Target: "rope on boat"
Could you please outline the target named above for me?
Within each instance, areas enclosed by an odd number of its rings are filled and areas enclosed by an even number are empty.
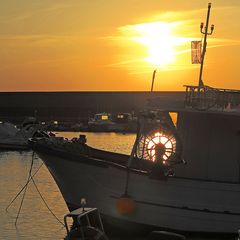
[[[141,135],[143,128],[143,123],[140,123],[138,120],[138,129],[135,141],[131,152],[130,156],[126,165],[126,179],[125,183],[124,194],[122,195],[127,196],[128,196],[128,190],[130,178],[130,170],[132,162],[134,158],[135,156],[136,158],[136,153],[140,137],[141,137]]]
[[[15,226],[17,225],[17,221],[19,217],[24,200],[26,194],[27,188],[30,182],[31,181],[32,181],[36,189],[44,204],[47,208],[49,211],[58,222],[65,227],[65,224],[59,220],[59,219],[53,212],[48,205],[46,201],[42,195],[34,179],[35,174],[36,175],[43,165],[43,163],[41,163],[41,164],[34,174],[32,176],[32,172],[34,160],[34,156],[35,152],[33,150],[31,164],[29,171],[28,178],[26,183],[22,188],[12,200],[5,210],[8,211],[8,209],[13,203],[20,195],[23,191],[23,196],[20,205],[15,222]]]

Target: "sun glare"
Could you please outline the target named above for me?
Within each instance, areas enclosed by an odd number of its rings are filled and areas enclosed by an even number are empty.
[[[174,28],[179,24],[177,23],[155,22],[150,23],[146,23],[126,26],[121,29],[126,33],[131,36],[129,39],[143,46],[147,49],[147,55],[144,59],[145,62],[147,62],[156,67],[159,67],[167,65],[175,61],[176,57],[176,48],[180,43],[180,39],[174,36],[173,33]]]
[[[173,144],[171,140],[170,140],[165,136],[161,133],[157,132],[151,140],[146,142],[147,146],[148,153],[153,162],[154,161],[155,161],[156,156],[155,155],[155,148],[156,144],[161,143],[165,146],[165,153],[163,157],[164,160],[166,160],[170,157],[171,153],[172,152],[168,150],[173,148]]]

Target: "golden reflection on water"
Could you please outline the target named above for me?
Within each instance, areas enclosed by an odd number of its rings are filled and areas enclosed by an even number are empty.
[[[23,240],[56,239],[63,239],[65,235],[65,230],[50,213],[45,206],[32,183],[29,185],[18,222],[16,229],[14,224],[20,203],[22,194],[9,209],[9,213],[4,210],[13,198],[24,185],[26,183],[31,162],[32,155],[32,151],[16,152],[12,152],[0,152],[0,189],[1,193],[0,200],[0,239],[9,240],[13,240],[18,239]],[[43,165],[34,179],[39,189],[51,210],[56,214],[59,219],[63,222],[63,217],[68,211],[64,201],[54,181],[45,166]],[[133,142],[135,138],[135,134],[125,134],[127,135],[111,133],[86,133],[88,144],[94,147],[116,152],[129,153]],[[77,137],[80,133],[63,132],[56,135],[70,138]],[[35,172],[42,163],[42,161],[37,156],[34,160],[33,173]]]
[[[17,193],[24,185],[26,182],[31,161],[32,153],[30,152],[1,152],[0,157],[1,158],[0,163],[0,185],[1,193],[0,204],[1,208],[0,217],[0,239],[55,239],[60,239],[60,237],[64,236],[64,229],[59,225],[46,208],[39,196],[33,184],[29,184],[25,199],[23,205],[21,213],[18,220],[17,229],[14,224],[20,203],[22,195],[16,200],[6,214],[5,209],[10,202]],[[44,198],[54,213],[62,219],[63,214],[67,213],[67,209],[55,183],[44,165],[39,171],[35,178],[38,187]],[[34,159],[34,165],[33,172],[35,172],[41,163],[41,159]]]

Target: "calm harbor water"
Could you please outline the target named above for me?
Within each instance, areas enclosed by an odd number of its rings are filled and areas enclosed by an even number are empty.
[[[32,157],[32,152],[28,151],[18,152],[14,151],[10,152],[2,151],[0,154],[0,189],[1,193],[0,198],[0,240],[12,240],[19,239],[23,240],[56,239],[64,239],[66,234],[65,229],[51,214],[44,204],[33,184],[31,183],[28,188],[21,212],[18,221],[16,228],[14,223],[16,218],[22,195],[11,205],[7,213],[5,209],[21,188],[25,185],[27,179]],[[35,156],[33,170],[33,174],[41,165],[41,167],[34,179],[40,191],[50,208],[59,219],[63,222],[63,217],[68,211],[59,190],[47,169],[42,163],[41,159]],[[127,135],[111,133],[87,133],[87,140],[89,145],[99,148],[111,151],[125,153],[129,154],[135,138],[135,134],[125,134]],[[58,135],[70,138],[78,136],[80,134],[78,133],[63,132],[65,133],[58,133]],[[208,239],[206,238],[193,238],[196,239]]]

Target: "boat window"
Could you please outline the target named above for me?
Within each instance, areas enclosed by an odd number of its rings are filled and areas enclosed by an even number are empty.
[[[123,114],[119,114],[117,117],[117,118],[122,119],[124,118],[124,115]]]
[[[101,118],[103,120],[108,120],[109,116],[108,118],[108,115],[102,115]]]

